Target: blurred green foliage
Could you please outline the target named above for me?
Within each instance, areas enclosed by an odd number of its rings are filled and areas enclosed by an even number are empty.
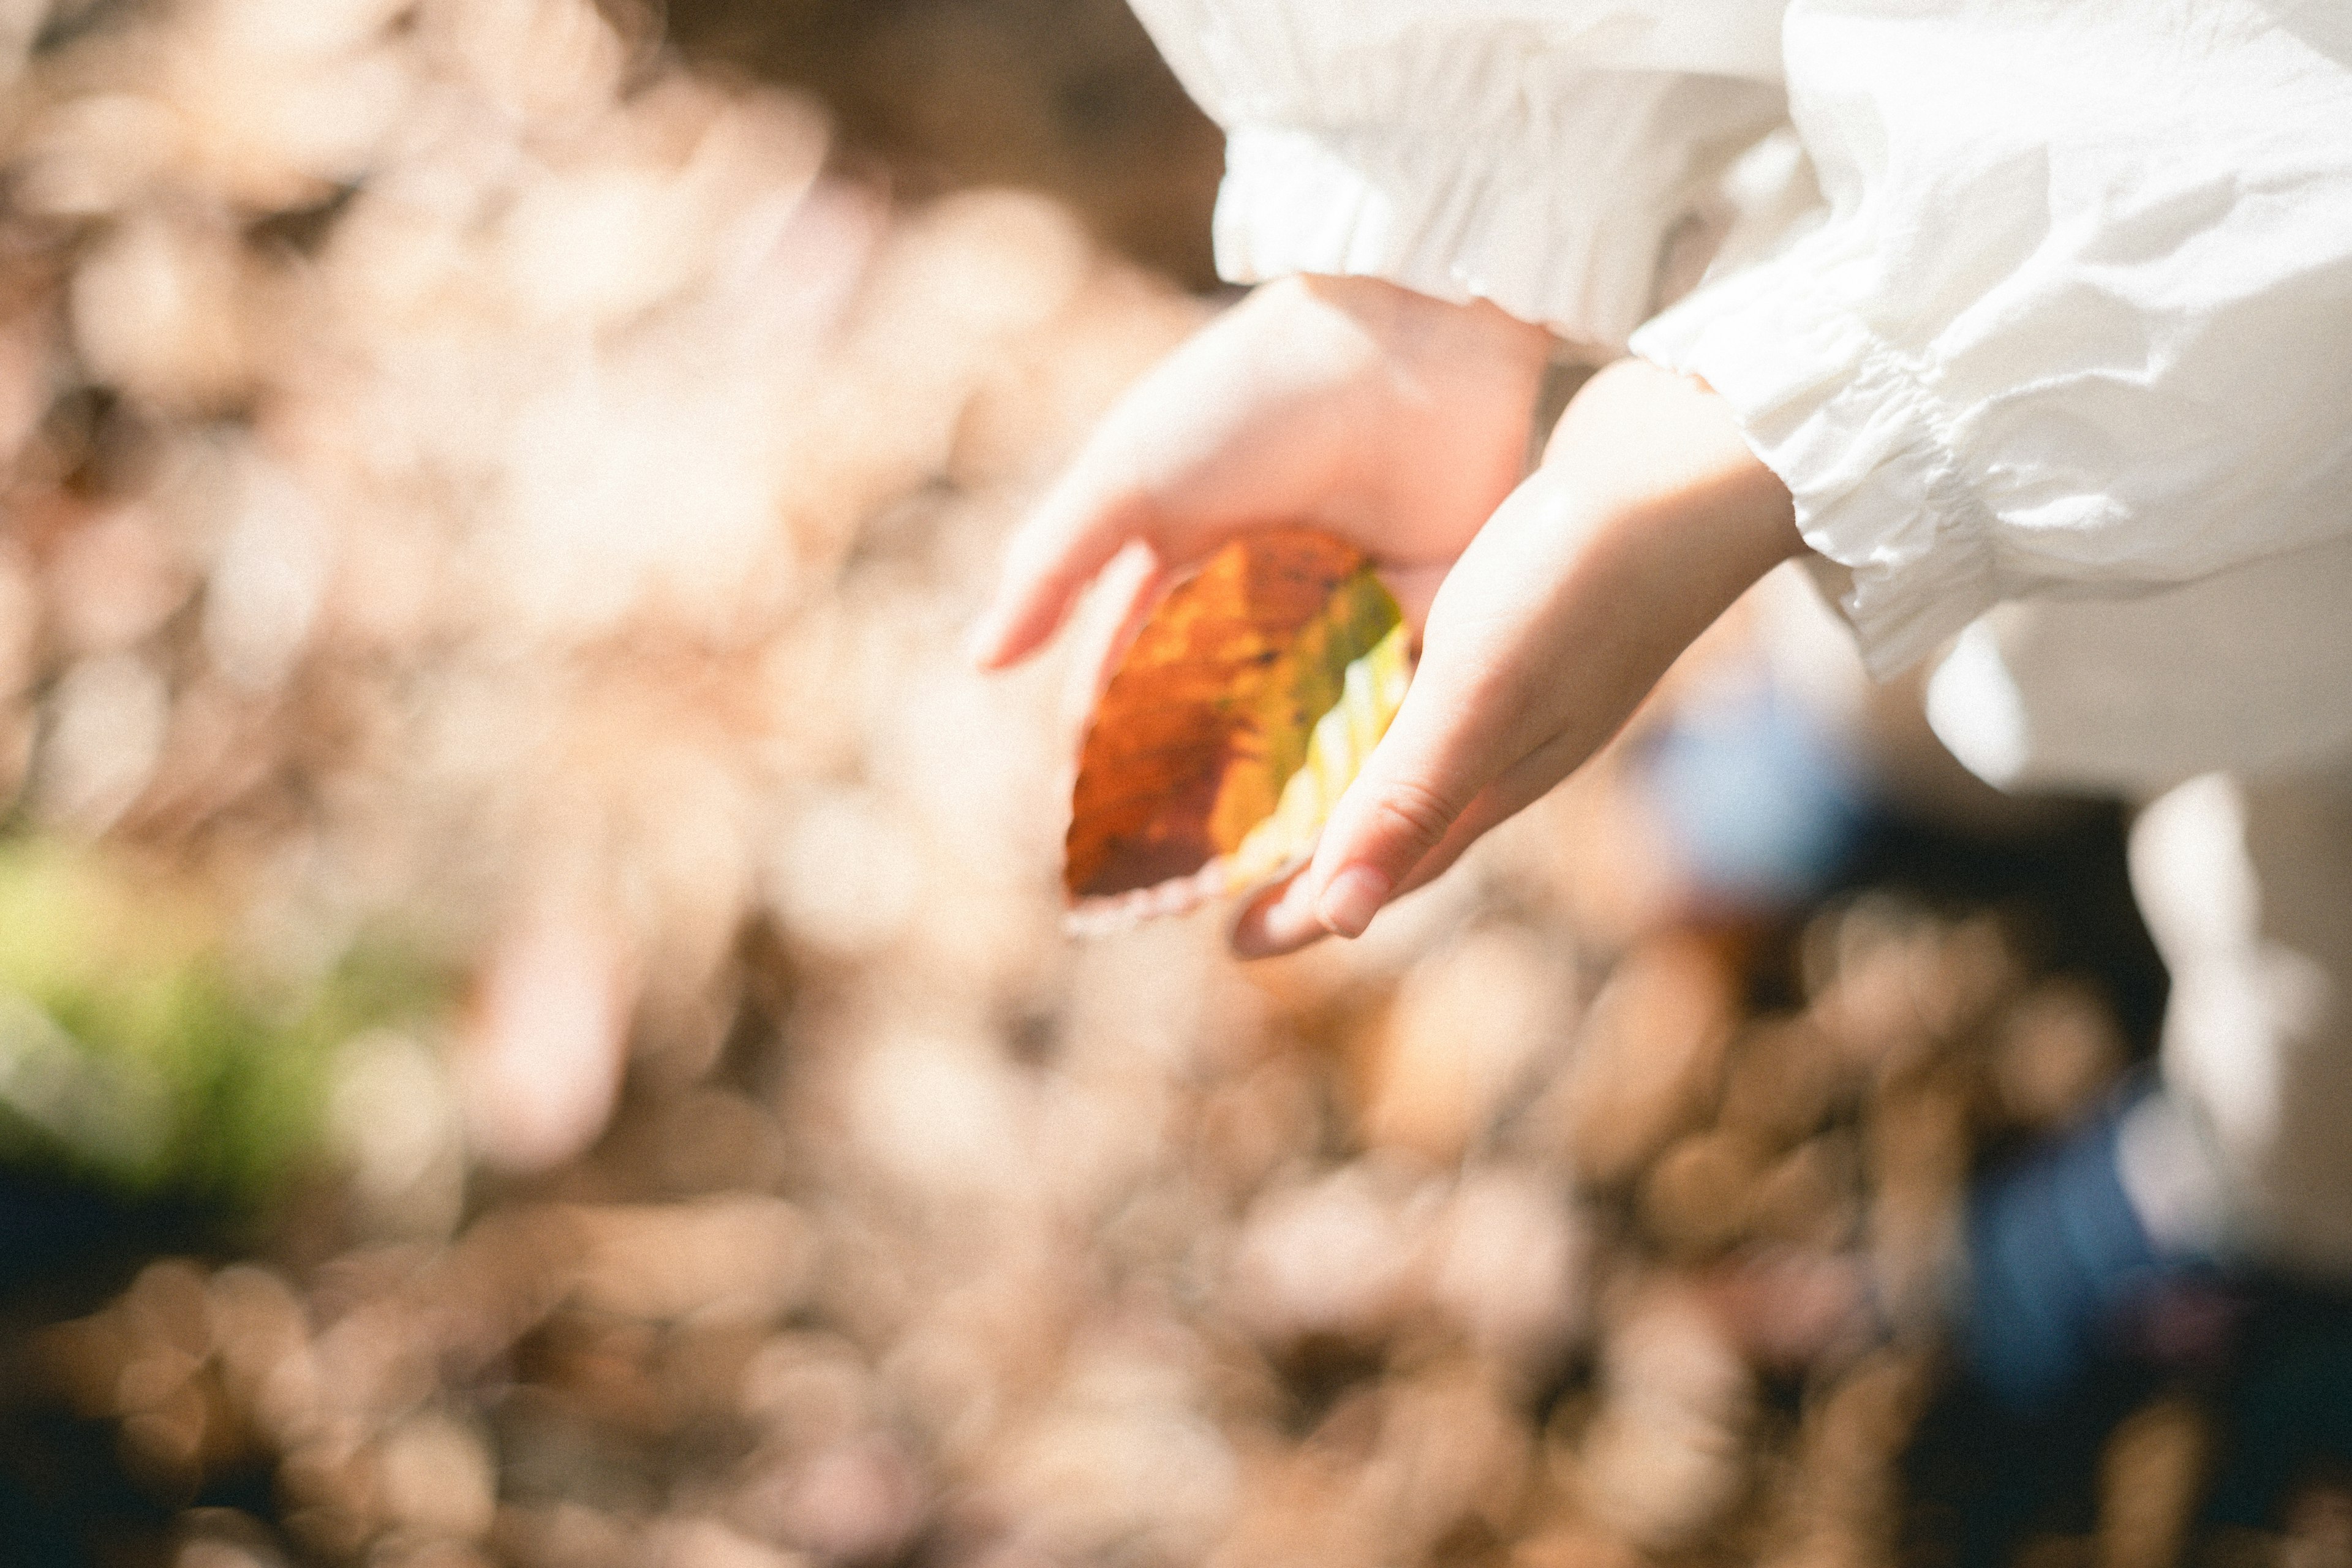
[[[333,1054],[364,1028],[426,1016],[442,1004],[448,987],[432,967],[394,942],[357,942],[311,983],[264,982],[234,962],[225,909],[194,887],[97,851],[35,837],[0,843],[0,1162],[53,1170],[136,1197],[161,1196],[236,1210],[262,1206],[318,1142]]]

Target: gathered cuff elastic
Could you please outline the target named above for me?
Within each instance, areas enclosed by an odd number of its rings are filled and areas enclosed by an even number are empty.
[[[1826,230],[1778,258],[1711,283],[1642,328],[1632,339],[1632,352],[1666,369],[1700,377],[1727,400],[1754,451],[1792,491],[1799,530],[1811,547],[1843,569],[1848,580],[1838,602],[1857,632],[1864,662],[1874,677],[1887,679],[1934,651],[2006,595],[1996,553],[1994,520],[1956,466],[1948,416],[1906,361],[1882,342],[1843,300],[1865,295],[1867,258],[1839,254],[1841,235]]]
[[[1372,276],[1455,303],[1482,299],[1570,341],[1616,353],[1652,307],[1666,231],[1675,216],[1663,192],[1651,201],[1618,189],[1608,204],[1584,200],[1578,174],[1483,146],[1386,128],[1348,131],[1244,128],[1233,132],[1214,223],[1218,268],[1230,281],[1252,283],[1296,273]]]

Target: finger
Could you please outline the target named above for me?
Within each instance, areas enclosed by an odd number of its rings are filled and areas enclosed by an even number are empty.
[[[1480,838],[1547,795],[1573,771],[1584,754],[1580,744],[1563,736],[1548,742],[1506,770],[1460,816],[1435,848],[1422,858],[1391,896],[1391,901],[1423,887],[1447,870]]]
[[[1574,543],[1561,525],[1559,479],[1539,472],[1520,486],[1464,552],[1432,605],[1421,666],[1390,729],[1337,805],[1319,844],[1309,879],[1323,924],[1339,935],[1359,935],[1374,913],[1455,830],[1457,822],[1510,769],[1550,741],[1564,689],[1559,676],[1561,595],[1572,593]],[[1468,838],[1491,824],[1483,815],[1471,823]],[[1526,804],[1513,790],[1508,811]]]
[[[1559,738],[1545,743],[1507,769],[1462,812],[1437,844],[1401,882],[1388,902],[1419,889],[1450,868],[1479,838],[1551,791],[1582,758],[1581,749],[1570,739]],[[1333,933],[1318,914],[1316,890],[1305,868],[1252,897],[1229,931],[1229,945],[1237,957],[1248,959],[1285,955]]]
[[[1126,542],[1147,534],[1155,511],[1118,451],[1124,444],[1114,431],[1105,431],[1056,483],[1011,541],[996,590],[967,638],[966,656],[982,670],[1001,669],[1032,654],[1062,625],[1079,592]]]
[[[1068,619],[1072,650],[1065,695],[1073,711],[1082,714],[1093,710],[1150,613],[1163,596],[1178,574],[1162,566],[1158,552],[1145,541],[1131,541],[1118,550],[1097,575]]]
[[[1434,637],[1391,727],[1332,811],[1307,879],[1316,914],[1327,930],[1349,937],[1360,934],[1373,914],[1404,884],[1417,865],[1444,841],[1459,818],[1507,762],[1500,675],[1484,660],[1457,661],[1444,637]]]
[[[1508,769],[1465,809],[1432,851],[1420,860],[1386,901],[1391,902],[1425,886],[1450,868],[1480,837],[1547,794],[1571,770],[1580,753],[1572,744],[1565,741],[1545,746]],[[1334,933],[1321,918],[1312,884],[1304,870],[1254,896],[1234,922],[1228,944],[1237,957],[1254,959],[1286,955]]]
[[[993,598],[971,634],[968,654],[982,669],[1000,668],[1031,654],[1060,626],[1081,588],[1129,540],[1165,532],[1171,525],[1170,497],[1189,497],[1188,504],[1171,510],[1200,512],[1202,477],[1232,468],[1234,436],[1249,427],[1234,411],[1246,404],[1223,373],[1242,311],[1235,311],[1194,336],[1124,393],[1012,539]],[[1169,539],[1155,539],[1166,555]]]

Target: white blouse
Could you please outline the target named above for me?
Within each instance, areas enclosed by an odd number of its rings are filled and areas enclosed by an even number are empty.
[[[2149,788],[2207,768],[2304,765],[2352,748],[2352,5],[2332,0],[1134,0],[1181,79],[1230,134],[1216,235],[1221,268],[1239,282],[1298,271],[1373,274],[1445,299],[1485,298],[1577,342],[1703,376],[1730,402],[1757,452],[1792,489],[1804,538],[1830,563],[1870,668],[1883,676],[1948,647],[1930,713],[1963,759],[1996,780]],[[1696,289],[1657,312],[1712,256]]]

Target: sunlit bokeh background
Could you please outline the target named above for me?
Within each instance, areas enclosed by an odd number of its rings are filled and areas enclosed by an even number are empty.
[[[1970,1160],[2079,1113],[2145,1048],[2160,990],[2123,889],[2112,812],[2053,805],[1983,841],[1906,829],[1797,908],[1695,911],[1677,901],[1621,750],[1357,945],[1243,969],[1209,916],[1077,945],[1062,935],[1056,876],[1076,714],[1060,662],[983,681],[955,657],[1008,526],[1120,387],[1216,309],[1204,240],[1221,150],[1116,0],[0,0],[0,1561],[37,1564],[1035,1568],[1782,1563],[1854,1568],[1958,1550],[1965,1502],[2039,1563],[2163,1568],[2184,1551],[2352,1552],[2352,1490],[2298,1470],[2221,1531],[2197,1512],[2252,1451],[2211,1390],[2133,1383],[2011,1476],[1949,1400],[1938,1323]],[[1746,678],[1736,620],[1643,723]]]

